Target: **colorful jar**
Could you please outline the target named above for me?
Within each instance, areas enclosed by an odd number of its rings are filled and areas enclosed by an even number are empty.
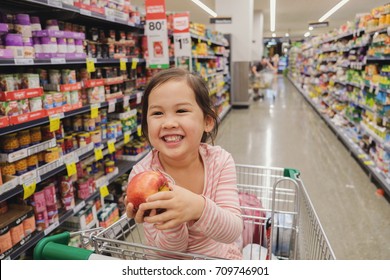
[[[105,173],[107,174],[111,173],[115,171],[115,162],[113,161],[109,161],[105,162]]]

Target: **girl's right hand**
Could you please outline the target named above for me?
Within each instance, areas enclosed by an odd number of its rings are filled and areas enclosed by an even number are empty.
[[[136,222],[137,223],[144,223],[145,211],[139,209],[135,213],[133,204],[130,202],[126,204],[126,214],[128,218],[133,218]],[[147,216],[151,217],[155,215],[156,215],[156,210],[154,209],[153,208]],[[125,197],[125,202],[127,202],[127,197]]]

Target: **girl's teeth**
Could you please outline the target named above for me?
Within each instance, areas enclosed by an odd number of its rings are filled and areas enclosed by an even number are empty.
[[[182,136],[168,136],[164,137],[164,140],[167,142],[176,142],[181,140],[182,138]]]

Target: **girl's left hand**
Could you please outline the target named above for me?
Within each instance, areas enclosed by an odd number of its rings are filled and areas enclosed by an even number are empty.
[[[165,191],[157,193],[148,197],[147,202],[140,205],[139,209],[143,211],[155,209],[166,209],[163,213],[146,217],[145,216],[144,221],[155,225],[156,228],[160,230],[170,229],[176,227],[182,223],[194,220],[198,220],[202,215],[205,205],[205,201],[203,197],[179,186],[170,184],[171,191]]]

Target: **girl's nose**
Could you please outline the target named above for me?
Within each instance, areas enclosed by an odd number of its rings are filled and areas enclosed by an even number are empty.
[[[162,125],[163,128],[166,129],[174,128],[178,127],[178,124],[175,118],[173,117],[166,117]]]

